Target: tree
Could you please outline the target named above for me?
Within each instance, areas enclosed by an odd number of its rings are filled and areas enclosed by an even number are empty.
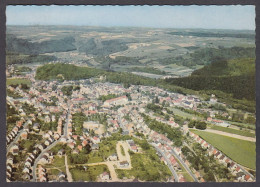
[[[207,124],[204,122],[196,122],[195,127],[196,129],[205,130],[207,128]]]
[[[192,121],[189,122],[188,126],[189,128],[193,128],[195,126],[196,122],[192,120]]]

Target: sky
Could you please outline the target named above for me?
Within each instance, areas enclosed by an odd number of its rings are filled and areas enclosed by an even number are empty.
[[[6,11],[7,25],[74,25],[97,26],[126,26],[141,27],[164,28],[193,28],[216,29],[255,30],[255,6],[249,5],[245,6],[237,5],[217,6],[213,5],[209,6],[198,6],[194,5],[190,6],[107,6],[60,6],[56,5],[48,6],[12,6],[8,5]]]

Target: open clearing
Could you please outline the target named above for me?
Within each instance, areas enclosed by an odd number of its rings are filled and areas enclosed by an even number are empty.
[[[8,78],[6,81],[6,85],[8,86],[12,84],[16,85],[17,84],[27,84],[29,87],[31,84],[30,80],[22,78]]]
[[[229,137],[221,135],[208,132],[201,131],[195,130],[191,130],[191,131],[200,136],[205,140],[221,151],[229,157],[240,164],[249,168],[254,169],[256,168],[256,154],[255,150],[256,146],[254,142],[247,141]]]

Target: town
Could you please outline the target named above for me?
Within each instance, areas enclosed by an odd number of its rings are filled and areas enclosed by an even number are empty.
[[[210,181],[223,182],[255,182],[255,160],[247,151],[243,150],[243,146],[249,149],[255,144],[255,136],[253,128],[243,126],[235,120],[235,114],[239,112],[224,103],[218,101],[217,97],[213,94],[207,99],[194,95],[187,95],[171,92],[158,87],[139,85],[126,86],[108,82],[105,76],[95,77],[89,79],[56,81],[44,81],[35,79],[35,69],[19,76],[15,66],[9,65],[7,69],[7,79],[16,81],[21,83],[13,82],[7,85],[7,128],[6,145],[7,149],[6,176],[6,181],[61,182],[71,182],[75,181],[82,182],[94,181],[101,182],[143,182],[147,181],[170,182],[206,182]],[[216,137],[231,138],[239,142],[237,146],[241,145],[241,149],[236,149],[237,155],[241,154],[242,159],[229,153],[227,148],[212,140]],[[255,118],[249,112],[247,118]],[[243,154],[249,156],[243,158]]]

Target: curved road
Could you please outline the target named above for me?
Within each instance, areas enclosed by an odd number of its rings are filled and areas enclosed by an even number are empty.
[[[6,155],[7,155],[13,145],[14,144],[19,140],[20,136],[22,133],[22,132],[26,131],[23,129],[21,130],[20,131],[16,136],[14,140],[9,144],[6,150]],[[25,124],[24,122],[23,128],[25,128],[28,124],[28,120]]]
[[[165,154],[158,148],[154,145],[155,144],[150,143],[159,153],[160,151],[160,153],[165,159],[169,168],[172,173],[174,177],[174,181],[177,182],[179,182],[178,176],[171,163]]]
[[[69,109],[67,114],[67,118],[64,128],[64,135],[60,137],[61,138],[55,141],[41,152],[39,156],[37,157],[35,161],[32,169],[33,181],[36,182],[36,167],[38,162],[45,152],[51,149],[60,142],[60,141],[62,137],[67,138],[68,134],[68,126],[70,113],[70,109]]]
[[[195,175],[194,175],[190,169],[182,160],[179,156],[179,155],[176,154],[174,150],[169,144],[165,142],[171,149],[173,154],[183,166],[193,179],[195,182],[199,182]]]

